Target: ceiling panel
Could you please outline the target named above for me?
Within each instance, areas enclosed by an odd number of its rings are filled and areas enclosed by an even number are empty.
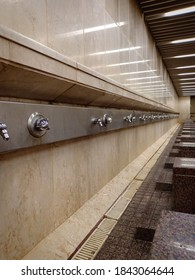
[[[195,95],[195,40],[191,42],[186,42],[174,43],[171,41],[191,38],[195,38],[195,12],[189,12],[185,14],[170,16],[164,16],[164,13],[195,6],[195,0],[187,0],[183,1],[179,0],[135,0],[144,15],[145,21],[152,35],[166,67],[169,73],[170,77],[179,96]]]

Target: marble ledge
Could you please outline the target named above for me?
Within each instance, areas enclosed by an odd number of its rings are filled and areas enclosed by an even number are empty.
[[[1,42],[0,51],[0,57],[4,63],[16,63],[21,65],[30,71],[42,72],[56,77],[59,79],[66,79],[66,83],[75,84],[79,84],[84,87],[90,87],[95,90],[98,90],[106,95],[112,95],[108,98],[114,96],[122,100],[118,100],[117,108],[123,108],[126,103],[132,104],[135,108],[140,106],[147,109],[161,111],[174,112],[174,110],[166,105],[146,98],[132,91],[118,83],[87,67],[68,58],[54,50],[34,40],[12,30],[4,26],[0,25],[0,38]],[[112,106],[115,107],[115,101]]]
[[[24,36],[24,35],[13,30],[1,24],[0,27],[0,37],[5,38],[5,39],[20,45],[23,46],[24,46],[32,50],[43,54],[54,59],[67,64],[71,66],[76,67],[77,65],[77,63],[52,49],[28,37]]]

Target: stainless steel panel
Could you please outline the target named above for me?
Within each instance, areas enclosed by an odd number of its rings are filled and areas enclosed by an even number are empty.
[[[0,137],[0,152],[6,152],[29,147],[66,140],[81,137],[93,135],[119,129],[129,128],[133,126],[149,124],[149,123],[159,121],[166,120],[173,117],[177,117],[178,115],[161,113],[126,110],[97,108],[76,107],[70,106],[51,105],[26,103],[6,102],[0,102],[0,123],[6,124],[9,137],[9,141],[4,141],[2,137]],[[29,117],[36,112],[40,114],[44,117],[48,118],[49,128],[45,133],[40,133],[40,137],[34,137],[29,132],[28,125]],[[96,124],[91,120],[102,118],[106,114],[112,118],[112,122],[107,124],[107,126]],[[132,113],[135,118],[133,122],[129,122],[131,118],[123,118],[131,115]]]

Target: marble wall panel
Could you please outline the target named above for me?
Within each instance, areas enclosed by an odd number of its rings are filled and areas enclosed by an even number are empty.
[[[35,0],[33,1],[29,0],[25,0],[19,1],[11,0],[7,1],[1,0],[0,3],[1,8],[0,11],[0,23],[26,36],[36,40],[44,44],[47,44],[47,9],[46,5],[47,1],[45,0]]]
[[[128,3],[131,1],[127,0],[122,0],[124,1],[119,1],[118,5],[119,11],[119,20],[118,18],[119,22],[121,22],[125,24],[120,27],[120,31],[127,37],[128,40],[130,32],[129,19],[130,8],[129,7],[130,4]]]
[[[83,21],[85,13],[83,11],[83,1],[78,0],[66,1],[60,0],[56,1],[48,0],[47,3],[47,21],[48,29],[47,27],[48,37],[48,46],[73,59],[81,63],[84,63],[84,45],[83,36],[84,30]]]
[[[186,96],[187,97],[180,97],[179,102],[179,106],[178,106],[179,108],[178,109],[180,113],[179,120],[181,123],[185,120],[190,118],[190,112],[191,106],[190,101],[190,97]]]
[[[122,1],[118,0],[105,0],[105,8],[107,12],[108,12],[115,22],[117,22],[119,19],[119,3]]]
[[[119,77],[120,69],[120,64],[119,66],[120,60],[120,31],[118,27],[114,28],[108,29],[105,30],[105,45],[106,51],[105,56],[106,54],[105,60],[107,68],[107,77],[109,77],[111,79],[115,80],[120,83],[120,75]],[[105,12],[105,24],[112,24],[116,26],[117,26],[115,22],[108,13]],[[117,65],[114,67],[110,67],[108,66],[112,65],[115,64]]]
[[[113,24],[113,22],[106,23],[105,18],[105,14],[102,5],[96,4],[98,3],[94,0],[84,0],[83,3],[83,13],[88,16],[83,17],[84,39],[84,63],[87,67],[91,68],[99,66],[99,71],[101,71],[105,66],[105,56],[104,51],[106,50],[105,41],[105,32],[106,24]]]
[[[54,192],[53,183],[53,175],[52,171],[53,167],[51,151],[44,149],[35,150],[1,156],[0,161],[1,163],[0,176],[1,183],[0,187],[1,191],[0,206],[1,215],[0,224],[0,259],[15,259],[19,258],[40,241],[51,231],[54,229],[54,205],[53,196]]]
[[[69,217],[91,197],[96,194],[99,190],[148,147],[169,129],[175,122],[175,120],[165,121],[165,122],[142,126],[137,128],[127,129],[87,138],[50,145],[3,155],[1,155],[0,162],[0,178],[1,182],[0,189],[1,193],[0,200],[0,211],[1,215],[0,224],[0,259],[19,259],[26,254],[39,242]]]

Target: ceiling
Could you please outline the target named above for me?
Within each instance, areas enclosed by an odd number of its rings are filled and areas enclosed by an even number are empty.
[[[166,67],[168,71],[177,93],[180,96],[195,96],[195,12],[189,12],[185,14],[164,16],[164,13],[190,7],[195,6],[195,0],[184,0],[186,1],[178,0],[136,0],[137,3],[144,15],[145,21],[152,35]],[[188,38],[194,38],[194,41],[190,42],[170,42],[176,40],[185,39]],[[184,57],[177,57],[179,56],[186,56]]]

